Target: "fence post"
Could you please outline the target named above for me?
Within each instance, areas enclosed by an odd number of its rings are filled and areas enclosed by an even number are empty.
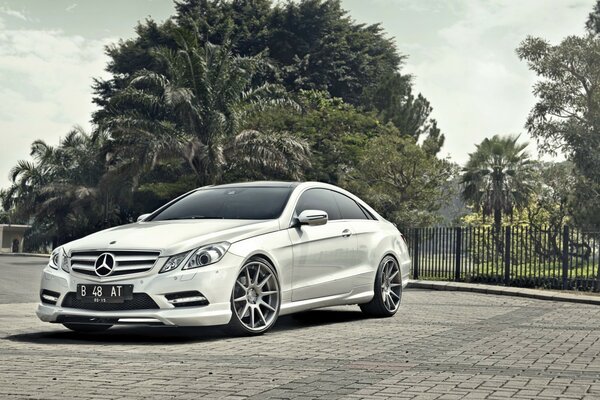
[[[415,228],[413,237],[414,243],[413,265],[413,279],[417,280],[418,278],[419,280],[419,228]]]
[[[568,253],[569,247],[569,226],[565,225],[563,228],[562,259],[562,289],[566,291],[568,284],[568,273],[569,265],[568,261],[569,251]]]
[[[461,281],[461,259],[462,253],[462,227],[456,227],[455,230],[456,234],[455,237],[456,241],[455,246],[455,281]]]
[[[511,233],[512,227],[508,225],[505,229],[504,258],[504,282],[505,286],[510,286],[510,279],[511,257]]]

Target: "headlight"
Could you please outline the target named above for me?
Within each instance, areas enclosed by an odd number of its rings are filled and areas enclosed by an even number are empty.
[[[52,253],[50,257],[50,259],[48,265],[49,266],[54,269],[58,269],[58,267],[60,263],[60,249],[55,249]]]
[[[183,261],[187,256],[189,253],[190,252],[184,253],[183,253],[170,257],[165,264],[161,269],[159,272],[160,273],[171,271],[177,268]]]
[[[204,246],[196,250],[191,256],[188,261],[184,266],[183,269],[191,269],[201,267],[212,264],[217,262],[224,256],[228,249],[231,243],[225,242],[218,243]]]
[[[70,262],[69,258],[63,248],[61,257],[62,257],[61,263],[61,267],[65,272],[70,273]]]
[[[230,245],[228,242],[223,242],[204,246],[191,252],[181,253],[170,257],[158,273],[165,273],[174,270],[180,266],[185,260],[192,253],[187,262],[183,267],[182,270],[197,268],[218,262],[226,253]]]
[[[55,249],[52,253],[48,264],[51,268],[56,269],[60,267],[67,272],[69,271],[68,259],[65,252],[63,248],[60,247]]]

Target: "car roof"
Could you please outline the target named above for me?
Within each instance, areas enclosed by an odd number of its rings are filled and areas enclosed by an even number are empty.
[[[293,188],[301,184],[298,182],[272,181],[256,181],[252,182],[245,182],[226,184],[211,186],[204,188],[229,188],[252,187],[264,187],[287,188]]]

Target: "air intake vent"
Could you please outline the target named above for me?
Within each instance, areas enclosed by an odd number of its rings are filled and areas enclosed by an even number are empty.
[[[75,292],[68,292],[64,299],[61,306],[65,308],[72,308],[88,310],[103,311],[114,311],[137,310],[159,309],[159,307],[150,296],[144,293],[134,293],[132,300],[126,300],[122,303],[91,303],[78,300]]]

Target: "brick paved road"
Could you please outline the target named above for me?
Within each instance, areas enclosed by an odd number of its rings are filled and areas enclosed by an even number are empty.
[[[282,317],[273,331],[265,336],[252,338],[228,338],[215,329],[115,328],[102,335],[79,336],[58,326],[39,323],[34,315],[35,304],[29,303],[0,304],[0,398],[120,398],[221,398],[406,398],[433,399],[485,398],[600,399],[600,307],[467,293],[408,290],[405,294],[401,311],[393,319],[365,320],[355,307],[343,307],[306,313],[299,319]]]

